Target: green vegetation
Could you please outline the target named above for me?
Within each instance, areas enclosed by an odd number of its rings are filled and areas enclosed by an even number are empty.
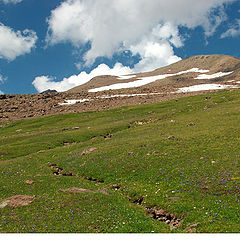
[[[16,208],[8,207],[0,208],[0,232],[121,232],[133,232],[137,233],[150,232],[185,232],[192,224],[197,232],[240,232],[240,113],[240,99],[239,90],[225,91],[164,102],[156,104],[127,107],[107,111],[60,115],[0,124],[0,203],[11,196],[18,195],[37,196],[30,205]],[[146,208],[162,209],[184,220],[178,228],[172,229],[166,224],[148,216]],[[94,192],[70,193],[58,191],[73,187],[89,189]],[[54,175],[54,168],[49,167],[49,163],[63,169],[63,175]],[[118,190],[108,187],[117,183],[121,188]],[[83,155],[82,151],[95,148],[93,152]],[[62,176],[70,171],[76,176]],[[34,180],[34,184],[25,184],[26,180]],[[107,189],[109,194],[103,194],[100,189]],[[141,206],[133,202],[142,199]]]

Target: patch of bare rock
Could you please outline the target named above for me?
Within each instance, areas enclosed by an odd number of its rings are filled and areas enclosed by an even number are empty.
[[[0,209],[3,208],[7,207],[7,206],[15,208],[17,207],[26,206],[32,203],[36,197],[36,196],[17,195],[11,197],[6,199],[0,203]]]
[[[173,213],[169,213],[162,209],[148,208],[147,209],[147,213],[151,218],[155,219],[160,222],[163,222],[169,225],[171,230],[173,230],[177,228],[181,225],[182,221],[182,218],[180,218],[176,217]]]

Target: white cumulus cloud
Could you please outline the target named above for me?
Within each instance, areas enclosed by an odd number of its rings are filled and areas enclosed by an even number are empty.
[[[237,19],[235,26],[234,26],[230,28],[224,33],[221,35],[221,38],[234,37],[239,36],[240,34],[240,19]]]
[[[130,50],[133,55],[140,54],[141,60],[131,69],[125,74],[148,71],[182,60],[174,52],[174,47],[178,48],[184,45],[184,41],[179,32],[179,27],[182,26],[192,29],[199,26],[203,28],[207,36],[212,35],[216,29],[227,17],[224,10],[224,4],[231,3],[237,0],[167,0],[78,0],[65,0],[55,9],[51,13],[48,19],[48,32],[46,39],[48,45],[52,45],[60,43],[69,42],[73,44],[76,48],[80,48],[89,42],[91,47],[84,55],[85,64],[90,65],[100,56],[111,58],[113,54],[126,50]],[[93,73],[87,74],[84,71],[77,76],[75,75],[69,78],[64,78],[61,82],[57,82],[52,78],[44,76],[35,79],[33,83],[38,91],[46,90],[50,86],[57,90],[63,91],[90,80]],[[100,65],[91,72],[96,72],[100,75],[111,74],[101,70],[104,65]],[[125,69],[121,64],[117,64],[121,68]],[[82,66],[77,63],[76,66],[80,68]],[[108,67],[108,71],[112,70]]]
[[[122,75],[129,74],[133,72],[129,67],[125,67],[123,66],[119,63],[117,63],[112,69],[107,66],[108,65],[102,64],[100,65],[88,74],[86,72],[82,72],[78,75],[74,75],[68,78],[64,78],[61,82],[56,82],[54,78],[53,77],[45,76],[36,77],[34,81],[33,82],[34,87],[40,92],[44,91],[48,89],[52,89],[56,90],[60,92],[66,91],[76,86],[81,85],[89,81],[93,78],[97,76],[104,75],[115,75],[117,76]]]
[[[91,63],[96,57],[101,56],[111,57],[113,53],[120,50],[126,46],[134,45],[142,40],[143,37],[153,34],[152,30],[159,24],[169,23],[174,26],[185,26],[189,28],[193,28],[201,25],[209,36],[216,27],[226,18],[223,9],[223,3],[229,3],[235,0],[205,0],[201,1],[197,0],[157,0],[100,0],[65,0],[62,4],[52,11],[48,21],[49,26],[47,40],[51,44],[69,41],[76,46],[79,46],[90,41],[91,43],[91,49],[86,53],[85,58],[88,63]],[[160,40],[167,37],[160,30],[156,35]],[[218,14],[212,12],[218,8]]]
[[[0,23],[0,58],[3,58],[9,60],[13,60],[18,56],[23,55],[27,53],[30,53],[32,48],[34,47],[37,40],[37,36],[35,32],[27,29],[21,32],[22,31],[15,31],[9,27],[4,25]]]
[[[7,4],[10,3],[16,4],[21,2],[24,0],[3,0],[3,3]]]

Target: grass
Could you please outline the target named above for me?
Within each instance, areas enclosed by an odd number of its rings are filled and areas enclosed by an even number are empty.
[[[61,115],[0,124],[0,172],[1,176],[0,191],[0,202],[14,195],[36,195],[36,200],[28,206],[16,208],[6,207],[0,210],[0,232],[87,232],[91,233],[102,232],[114,233],[177,232],[184,232],[189,225],[197,224],[196,232],[240,232],[240,188],[240,125],[240,101],[239,90],[226,91],[191,97],[156,104],[127,107],[106,111]],[[162,209],[184,219],[177,229],[171,230],[168,225],[151,218],[146,214],[146,207]],[[57,190],[72,187],[79,187],[93,190],[108,189],[109,195],[94,192],[77,194],[64,193]],[[54,163],[65,172],[71,171],[77,176],[55,176],[47,163]],[[84,150],[96,147],[96,151],[86,155],[81,154]],[[111,184],[117,184],[121,187],[118,191],[110,188]],[[141,206],[132,202],[140,198],[144,199]],[[33,185],[24,184],[26,180],[35,180]],[[104,182],[90,181],[85,178],[94,178]],[[168,199],[172,197],[179,197],[176,201]]]

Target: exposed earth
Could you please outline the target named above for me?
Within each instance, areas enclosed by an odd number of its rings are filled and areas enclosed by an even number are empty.
[[[39,94],[11,95],[0,95],[0,122],[17,120],[42,116],[70,113],[105,110],[125,106],[143,104],[147,104],[200,94],[207,91],[214,91],[222,89],[232,89],[240,87],[240,59],[228,56],[216,55],[208,55],[204,56],[197,56],[191,57],[174,64],[156,70],[152,72],[120,77],[114,76],[104,76],[96,77],[87,83],[69,90],[69,91],[60,93],[49,91]],[[115,84],[126,84],[131,83],[134,87],[136,82],[141,85],[137,87],[124,88],[128,86],[127,84],[121,89],[110,89]],[[186,87],[193,87],[191,88],[181,89]],[[109,88],[110,90],[102,91]]]

